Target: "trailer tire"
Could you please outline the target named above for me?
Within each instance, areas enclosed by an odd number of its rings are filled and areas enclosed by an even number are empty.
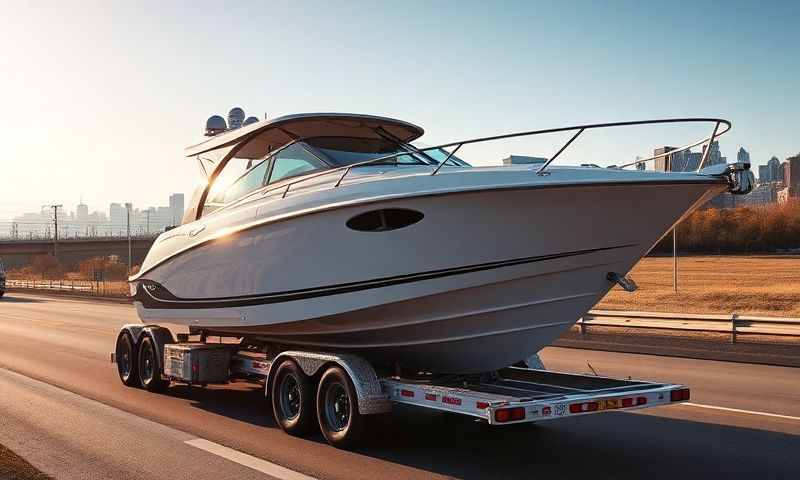
[[[277,368],[270,395],[275,419],[283,431],[294,436],[302,436],[310,432],[314,425],[314,390],[310,379],[293,360],[285,359]]]
[[[139,345],[137,365],[140,382],[143,388],[151,392],[163,392],[170,382],[162,377],[163,370],[155,343],[149,335],[143,335]]]
[[[365,426],[366,418],[359,413],[357,393],[351,379],[341,367],[334,366],[327,369],[321,378],[317,392],[317,414],[320,428],[328,443],[336,448],[349,449],[354,448],[360,439]]]
[[[123,384],[129,387],[139,387],[138,362],[138,353],[131,334],[126,331],[119,334],[115,348],[115,356],[119,377]]]

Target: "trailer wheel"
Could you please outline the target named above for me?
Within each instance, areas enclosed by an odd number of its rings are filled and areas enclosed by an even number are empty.
[[[119,377],[123,384],[129,387],[136,387],[140,386],[139,381],[137,357],[137,353],[132,336],[127,332],[123,332],[118,336],[115,349],[115,356]]]
[[[162,392],[168,386],[169,382],[162,377],[162,368],[153,339],[148,335],[144,335],[140,343],[138,354],[138,371],[141,385],[147,390],[151,392]]]
[[[342,368],[335,366],[329,368],[323,375],[320,381],[317,393],[317,412],[320,428],[328,443],[337,448],[348,449],[356,446],[364,428],[365,419],[359,412],[357,394],[350,378]]]
[[[294,361],[286,359],[278,366],[272,386],[272,390],[270,394],[275,418],[282,430],[291,435],[302,436],[308,433],[314,425],[314,407],[313,388],[311,381]]]

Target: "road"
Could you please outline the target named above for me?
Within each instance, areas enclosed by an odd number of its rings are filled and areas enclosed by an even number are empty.
[[[800,478],[800,369],[548,347],[541,355],[548,369],[588,372],[587,362],[600,374],[684,383],[692,387],[692,404],[651,408],[637,413],[613,412],[522,427],[495,428],[453,416],[403,408],[379,420],[374,437],[355,453],[330,448],[319,434],[307,440],[286,436],[274,423],[260,387],[242,383],[204,389],[173,385],[163,396],[123,387],[108,359],[120,325],[137,321],[133,307],[125,304],[10,293],[0,303],[0,442],[57,478],[156,478],[168,475],[174,478],[415,478],[528,478],[542,475],[552,477],[674,478],[723,476],[727,478]]]

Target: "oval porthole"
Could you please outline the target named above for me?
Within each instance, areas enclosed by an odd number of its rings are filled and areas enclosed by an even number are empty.
[[[390,208],[366,212],[353,217],[346,222],[347,227],[356,231],[371,232],[379,232],[395,230],[409,226],[420,221],[425,216],[420,212],[408,209]]]

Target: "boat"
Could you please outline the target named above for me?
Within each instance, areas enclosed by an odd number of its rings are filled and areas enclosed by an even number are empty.
[[[753,187],[749,164],[712,165],[693,172],[664,172],[624,168],[554,166],[553,161],[586,129],[654,123],[713,122],[713,135],[689,146],[711,142],[731,126],[722,119],[676,119],[589,125],[506,134],[417,149],[412,143],[424,134],[422,128],[402,120],[358,114],[322,113],[292,115],[266,120],[221,133],[186,149],[186,157],[196,159],[207,179],[194,195],[181,225],[159,235],[129,286],[141,322],[165,322],[189,327],[191,333],[242,337],[305,350],[352,352],[380,365],[443,373],[485,372],[511,365],[549,345],[600,300],[615,284],[631,290],[635,285],[625,274],[681,219],[722,192],[745,194]],[[552,132],[573,133],[569,141],[544,164],[474,167],[455,155],[463,145]]]

